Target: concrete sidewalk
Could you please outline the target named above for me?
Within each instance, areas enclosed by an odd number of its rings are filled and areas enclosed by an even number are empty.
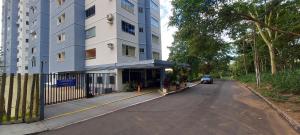
[[[114,93],[108,95],[74,101],[53,105],[46,106],[45,111],[45,120],[39,122],[28,124],[0,125],[0,135],[19,135],[35,133],[50,130],[57,129],[69,125],[90,119],[110,113],[131,106],[161,97],[163,96],[156,91],[146,91],[141,93],[131,92]]]

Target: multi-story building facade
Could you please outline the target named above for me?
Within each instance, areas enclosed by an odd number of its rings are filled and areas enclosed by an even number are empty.
[[[67,72],[80,71],[84,71],[85,59],[85,52],[84,54],[85,48],[85,0],[56,0],[54,1],[50,1],[50,35],[49,40],[50,38],[49,56],[50,72]]]
[[[50,54],[49,58],[50,64],[50,72],[60,73],[61,72],[92,72],[109,73],[114,75],[117,86],[117,90],[121,89],[126,81],[126,77],[128,73],[129,65],[134,66],[141,66],[142,64],[154,62],[152,59],[161,59],[160,24],[160,8],[159,0],[100,0],[87,0],[83,1],[71,0],[58,0],[50,2]],[[139,67],[139,77],[145,77],[148,72],[145,67]],[[111,77],[105,77],[112,80]]]
[[[17,72],[20,73],[28,73],[28,61],[29,39],[29,32],[30,34],[29,25],[29,1],[27,0],[21,0],[19,1],[18,10],[18,42],[17,53],[18,51],[17,58]]]
[[[4,0],[2,1],[3,5],[3,9],[2,28],[2,44],[4,52],[4,63],[5,72],[8,73],[16,73],[17,71],[17,54],[18,48],[17,50],[18,44],[18,28],[19,26],[17,22],[18,22],[18,8],[19,0]]]
[[[2,46],[4,49],[4,65],[6,73],[48,73],[49,69],[49,0],[3,0],[3,4],[2,33]]]
[[[27,51],[29,59],[29,63],[28,65],[29,69],[29,73],[48,73],[49,71],[49,23],[50,20],[49,15],[50,17],[49,10],[49,0],[28,0],[24,0],[30,2],[29,13],[29,27],[30,31],[29,36],[29,50]]]
[[[8,42],[4,42],[6,49],[6,58],[7,72],[16,72],[18,67],[18,72],[26,72],[28,67],[28,73],[50,72],[55,73],[89,72],[98,73],[108,73],[100,79],[107,83],[112,83],[116,84],[116,90],[122,90],[123,86],[128,82],[137,81],[146,87],[157,83],[161,71],[163,71],[164,64],[161,60],[160,7],[159,0],[19,0],[5,0],[4,13],[3,26],[8,28],[3,30],[3,39]],[[19,24],[19,48],[17,49],[18,41],[11,38],[17,38],[18,26]],[[17,52],[19,49],[19,53],[12,53],[12,51]],[[9,10],[9,8],[15,8],[15,10]],[[16,27],[11,28],[12,24]],[[11,32],[14,28],[14,33]]]

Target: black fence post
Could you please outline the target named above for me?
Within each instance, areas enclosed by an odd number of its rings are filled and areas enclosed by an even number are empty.
[[[40,102],[39,107],[40,113],[39,111],[40,116],[40,120],[44,120],[44,115],[45,99],[45,79],[46,75],[41,73],[39,80],[40,78],[39,90],[40,88]]]
[[[91,98],[92,97],[91,93],[90,84],[90,78],[89,74],[86,74],[85,77],[85,84],[86,94],[86,98]]]

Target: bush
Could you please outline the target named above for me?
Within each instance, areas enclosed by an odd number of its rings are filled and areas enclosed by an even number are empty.
[[[280,72],[274,76],[270,75],[263,75],[267,77],[265,78],[262,79],[265,80],[272,85],[274,89],[281,93],[289,93],[300,94],[300,73],[296,71],[286,71],[284,72]]]
[[[133,82],[125,84],[124,88],[126,92],[133,92],[137,90],[137,83]]]
[[[246,75],[234,77],[234,79],[238,80],[244,83],[255,83],[256,81],[256,79],[255,74],[250,74]]]
[[[268,84],[272,86],[272,91],[280,93],[285,93],[300,94],[300,72],[298,71],[285,71],[283,72],[279,72],[275,75],[274,76],[269,73],[263,73],[261,77],[262,83],[264,85]],[[247,75],[246,75],[235,77],[235,79],[245,83],[255,83],[256,81],[256,79],[255,74],[249,74]]]

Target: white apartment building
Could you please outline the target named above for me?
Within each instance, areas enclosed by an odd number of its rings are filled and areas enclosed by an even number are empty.
[[[27,0],[21,0],[19,1],[18,10],[19,8],[18,13],[18,42],[17,53],[18,51],[17,58],[17,73],[28,73],[28,69],[29,59],[28,55],[29,47],[29,36],[30,32],[29,27],[29,1]]]
[[[169,65],[161,60],[160,5],[159,0],[86,0],[82,1],[74,0],[58,0],[54,1],[50,1],[50,30],[49,69],[51,73],[81,72],[96,73],[109,73],[109,76],[104,76],[100,79],[108,83],[116,83],[116,90],[122,90],[124,85],[129,82],[138,81],[145,87],[159,87],[160,83],[159,79],[161,74],[164,70],[164,67]]]

